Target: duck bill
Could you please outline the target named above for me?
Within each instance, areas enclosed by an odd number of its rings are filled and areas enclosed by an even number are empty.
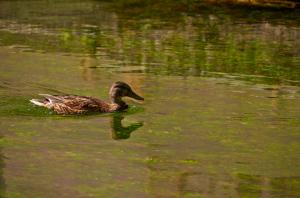
[[[133,91],[127,96],[133,98],[137,100],[144,100],[144,98],[138,95],[134,92]]]

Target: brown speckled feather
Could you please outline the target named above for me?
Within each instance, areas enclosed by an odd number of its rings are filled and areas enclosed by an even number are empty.
[[[95,98],[82,96],[72,95],[61,96],[53,95],[54,96],[48,95],[43,95],[45,96],[45,100],[43,102],[47,107],[53,109],[56,113],[61,114],[80,114],[88,112],[110,112],[110,106],[109,104],[105,102]]]

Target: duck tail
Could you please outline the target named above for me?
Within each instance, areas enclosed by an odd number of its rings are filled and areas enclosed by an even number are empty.
[[[41,100],[35,99],[31,99],[30,102],[38,106],[45,106],[45,105]]]

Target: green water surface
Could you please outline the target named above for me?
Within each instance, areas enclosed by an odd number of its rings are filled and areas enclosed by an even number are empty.
[[[223,7],[208,5],[200,1],[164,1],[118,0],[110,1],[48,0],[0,0],[0,197],[14,198],[99,197],[130,197],[229,198],[235,197],[250,198],[300,198],[300,14],[299,10],[270,10]],[[127,112],[81,116],[62,116],[31,104],[29,99],[38,97],[37,93],[61,94],[65,93],[92,96],[108,101],[108,91],[113,81],[126,81],[137,93],[146,99],[142,103],[126,99],[130,107]]]

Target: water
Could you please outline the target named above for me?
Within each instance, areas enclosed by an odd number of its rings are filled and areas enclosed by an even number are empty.
[[[202,3],[192,3],[163,1],[151,3],[144,1],[116,1],[110,2],[69,0],[65,1],[0,1],[0,8],[0,197],[196,197],[300,197],[300,107],[300,30],[299,12],[288,10],[247,10],[243,8],[235,8],[208,6]],[[123,113],[82,116],[59,116],[48,110],[33,106],[28,100],[40,93],[60,94],[67,93],[92,96],[108,100],[108,91],[112,83],[120,80],[128,82],[138,94],[147,99],[142,103],[126,99],[130,106],[129,110]]]

